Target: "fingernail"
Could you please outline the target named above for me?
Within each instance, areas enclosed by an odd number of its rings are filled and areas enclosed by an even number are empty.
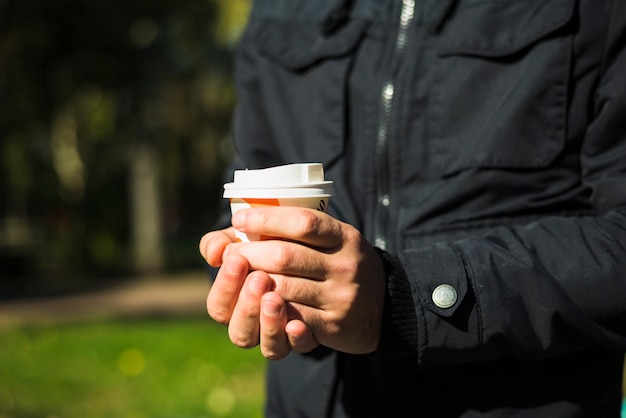
[[[269,316],[277,316],[279,315],[281,311],[281,307],[277,304],[273,302],[269,301],[263,301],[262,306],[262,311],[264,315]]]

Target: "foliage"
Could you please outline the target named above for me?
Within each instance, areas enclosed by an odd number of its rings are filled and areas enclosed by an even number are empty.
[[[258,350],[244,350],[236,348],[229,342],[224,329],[205,319],[144,320],[100,322],[63,325],[44,325],[0,330],[0,418],[47,417],[79,418],[88,417],[100,418],[235,417],[260,417],[262,412],[264,363]]]
[[[227,140],[235,97],[231,79],[233,46],[247,15],[250,0],[177,0],[129,0],[121,3],[90,0],[0,0],[0,259],[18,275],[26,273],[54,274],[61,279],[73,272],[109,273],[129,270],[131,235],[129,171],[137,145],[146,145],[157,153],[160,214],[166,241],[167,266],[174,269],[198,262],[195,251],[187,252],[215,219],[223,169],[230,156]],[[5,267],[2,274],[7,275],[11,269]]]

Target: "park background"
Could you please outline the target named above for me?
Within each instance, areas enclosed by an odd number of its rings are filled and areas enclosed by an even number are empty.
[[[215,222],[224,166],[231,156],[229,132],[231,114],[235,101],[232,79],[232,54],[248,16],[249,0],[126,0],[120,3],[95,0],[0,0],[0,418],[250,417],[262,415],[264,362],[257,350],[241,350],[230,345],[225,330],[208,319],[204,305],[209,283],[206,267],[196,248],[200,237]]]
[[[198,238],[215,222],[225,166],[232,155],[229,137],[231,113],[236,100],[232,79],[232,56],[248,14],[251,0],[127,0],[119,3],[94,0],[0,0],[0,418],[46,418],[101,417],[130,418],[253,417],[262,415],[264,363],[257,350],[242,350],[231,346],[223,329],[206,318],[203,303],[209,284],[206,268],[197,251]]]

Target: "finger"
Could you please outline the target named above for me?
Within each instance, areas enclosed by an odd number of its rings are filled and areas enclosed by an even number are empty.
[[[328,254],[316,250],[310,247],[293,242],[278,240],[269,240],[265,241],[254,241],[228,246],[228,254],[237,254],[247,259],[250,264],[252,270],[259,270],[279,274],[303,277],[319,280],[323,280],[327,275],[328,268],[327,264],[330,260]]]
[[[325,328],[334,322],[334,318],[326,311],[313,306],[302,304],[295,302],[287,302],[287,311],[288,323],[286,326],[286,331],[289,337],[293,337],[294,342],[289,342],[305,349],[309,344],[313,344],[310,340],[311,336],[320,344],[324,336]]]
[[[342,231],[341,222],[322,212],[313,209],[293,207],[260,207],[256,208],[239,210],[232,218],[232,225],[241,232],[274,237],[301,242],[314,247],[326,249],[332,249],[341,244],[342,240]]]
[[[295,319],[288,322],[285,326],[285,332],[292,350],[301,353],[308,353],[320,345],[310,329],[302,320]]]
[[[349,305],[353,302],[350,298],[356,296],[360,290],[360,284],[347,281],[339,287],[335,286],[338,277],[351,277],[358,268],[359,258],[325,253],[297,243],[277,240],[269,240],[234,244],[228,247],[229,254],[236,254],[245,258],[249,263],[252,270],[267,271],[275,282],[275,289],[286,301],[298,303],[321,309],[328,309],[333,301],[345,301]],[[339,306],[340,311],[345,308]]]
[[[200,254],[204,257],[208,264],[214,267],[219,267],[222,263],[222,259],[223,253],[228,244],[235,242],[235,235],[234,228],[231,227],[223,230],[209,232],[202,237],[199,243],[199,248]]]
[[[310,351],[320,345],[343,348],[341,344],[345,344],[346,340],[350,338],[346,333],[346,328],[342,324],[343,318],[335,316],[332,311],[328,311],[296,303],[288,303],[288,316],[289,320],[285,327],[285,332],[292,350],[301,353],[305,353]]]
[[[273,360],[278,360],[287,356],[291,350],[285,329],[287,321],[287,309],[284,301],[276,292],[269,292],[262,296],[261,306],[260,327],[260,350],[264,357]]]
[[[261,303],[262,296],[272,288],[272,280],[265,272],[253,272],[248,275],[240,293],[229,324],[229,336],[234,345],[244,348],[250,348],[259,344],[259,327]]]
[[[326,306],[326,301],[324,296],[326,287],[324,282],[294,276],[290,276],[275,274],[270,274],[274,284],[273,290],[277,293],[288,303],[306,306],[315,309],[324,309]]]
[[[213,319],[222,324],[228,324],[230,320],[244,282],[249,270],[249,265],[246,259],[238,255],[232,255],[227,258],[218,272],[207,297],[207,310],[209,314]]]

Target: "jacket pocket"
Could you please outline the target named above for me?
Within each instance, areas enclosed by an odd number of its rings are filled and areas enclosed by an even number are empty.
[[[324,22],[331,12],[342,3],[338,0],[290,0],[287,2],[256,2],[242,46],[251,49],[258,59],[256,68],[252,68],[259,88],[262,102],[254,104],[262,107],[270,132],[266,132],[283,161],[291,162],[304,161],[318,161],[328,165],[344,151],[347,77],[354,53],[367,25],[365,21],[352,20],[347,16],[332,33],[324,33]]]
[[[460,2],[458,11],[449,21],[436,41],[435,72],[430,98],[429,123],[429,139],[430,172],[436,176],[447,176],[463,170],[475,168],[538,168],[547,166],[558,156],[565,144],[566,106],[572,35],[568,25],[573,20],[575,0],[530,0],[504,1],[500,0],[467,4]]]

